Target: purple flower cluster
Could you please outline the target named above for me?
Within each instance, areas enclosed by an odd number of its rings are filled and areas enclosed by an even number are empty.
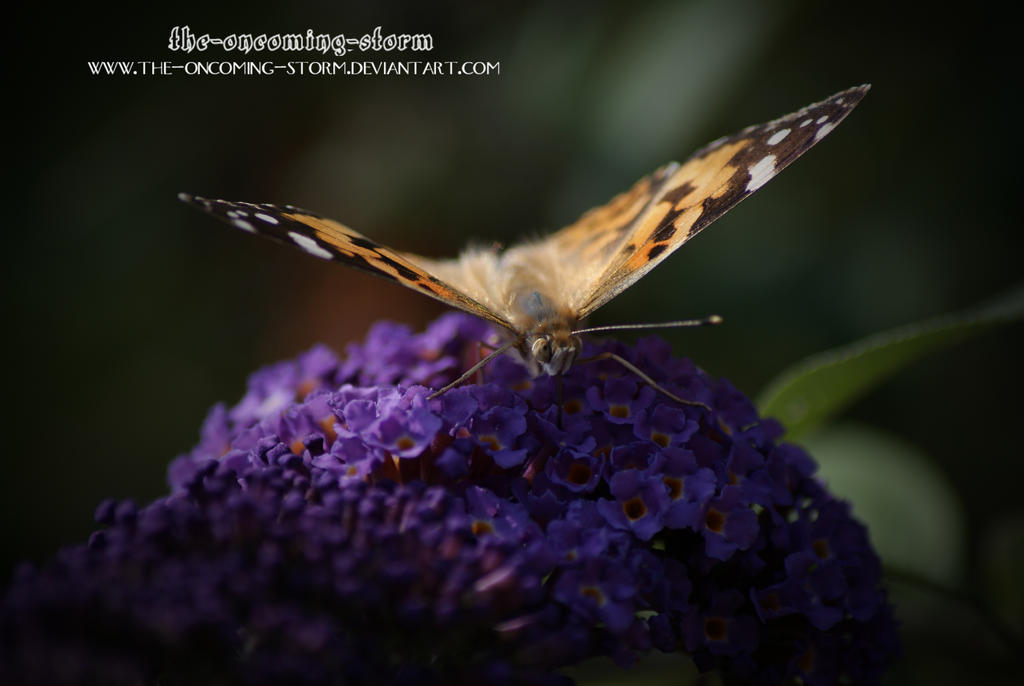
[[[67,549],[45,568],[21,570],[0,606],[0,678],[19,682],[192,683],[560,683],[556,669],[593,656],[610,656],[625,667],[650,649],[688,652],[701,669],[715,668],[751,683],[875,683],[898,649],[894,620],[864,527],[814,477],[815,463],[797,447],[778,443],[780,426],[758,417],[749,400],[724,381],[714,381],[655,337],[631,347],[612,342],[585,345],[584,356],[610,350],[632,362],[673,393],[708,406],[680,405],[647,386],[613,360],[578,365],[564,377],[561,408],[554,378],[532,378],[510,358],[498,358],[482,372],[487,383],[459,387],[433,400],[426,397],[472,363],[490,332],[480,321],[458,314],[444,316],[418,336],[397,325],[379,324],[341,360],[322,347],[252,375],[246,396],[234,408],[214,407],[203,426],[200,444],[168,469],[173,493],[147,506],[107,502],[96,513],[103,528],[86,545]]]

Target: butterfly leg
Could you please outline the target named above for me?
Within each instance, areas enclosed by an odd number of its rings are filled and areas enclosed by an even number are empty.
[[[477,371],[481,369],[494,358],[510,349],[517,344],[518,341],[514,340],[496,349],[474,365],[452,382],[435,392],[427,396],[427,400],[436,398],[472,377]]]
[[[587,358],[577,360],[577,363],[584,363],[610,359],[617,362],[627,369],[635,374],[655,390],[661,393],[667,397],[681,404],[700,407],[705,409],[711,412],[711,408],[703,402],[684,399],[674,394],[663,387],[648,375],[632,363],[618,355],[611,352],[606,352]]]

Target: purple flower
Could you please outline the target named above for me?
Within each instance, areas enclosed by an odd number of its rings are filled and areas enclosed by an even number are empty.
[[[655,391],[635,378],[615,376],[607,378],[603,383],[591,385],[586,389],[586,397],[591,407],[601,412],[607,421],[617,424],[635,424],[638,415],[650,405],[656,395]]]
[[[443,420],[428,408],[426,398],[430,391],[422,387],[415,387],[403,392],[396,388],[380,389],[375,397],[366,397],[361,393],[349,400],[343,389],[339,394],[344,400],[329,402],[344,427],[342,435],[360,438],[366,445],[386,451],[395,456],[403,458],[416,457],[424,451],[441,428]]]
[[[642,541],[648,541],[663,528],[663,517],[670,504],[667,489],[659,475],[633,469],[616,472],[611,478],[610,487],[614,500],[599,500],[598,505],[599,510],[611,526],[632,531],[634,535]]]
[[[100,529],[83,545],[69,547],[42,568],[23,567],[0,603],[0,681],[15,683],[151,682],[300,683],[562,683],[556,670],[589,657],[606,656],[625,666],[650,649],[690,652],[698,666],[760,683],[876,683],[898,646],[891,609],[866,532],[814,477],[814,462],[798,448],[778,443],[780,426],[757,416],[749,400],[726,382],[710,378],[655,337],[633,346],[585,343],[584,357],[608,350],[628,359],[669,390],[711,408],[676,404],[611,360],[576,365],[564,378],[561,397],[554,377],[528,378],[522,366],[503,356],[484,369],[485,384],[462,386],[432,400],[426,396],[477,360],[479,342],[494,340],[485,323],[464,315],[443,316],[420,335],[394,324],[379,324],[341,360],[323,347],[254,373],[239,404],[212,408],[195,449],[169,465],[170,494],[147,505],[107,502],[96,510]]]
[[[583,565],[567,569],[560,576],[552,591],[554,599],[565,606],[579,619],[593,625],[604,624],[612,634],[622,634],[633,625],[635,606],[634,600],[635,586],[633,576],[614,560],[598,557],[587,560]]]
[[[698,431],[698,423],[688,415],[697,413],[695,409],[664,404],[659,404],[653,410],[638,417],[634,429],[635,434],[638,438],[649,440],[662,447],[667,447],[671,445],[684,445],[692,435]]]
[[[496,387],[488,385],[474,390],[474,395],[478,402],[478,408],[484,408],[471,419],[468,428],[471,434],[490,455],[498,467],[507,468],[519,466],[526,459],[527,450],[517,446],[518,439],[527,429],[526,413],[527,407],[526,403],[512,392]]]
[[[746,549],[756,540],[759,532],[759,523],[753,510],[741,501],[741,490],[736,486],[729,485],[722,489],[719,496],[709,501],[703,509],[702,514],[701,531],[706,542],[706,550],[709,557],[726,561],[735,551]]]
[[[589,493],[596,489],[601,481],[602,471],[602,462],[601,458],[590,453],[570,448],[563,448],[557,453],[546,461],[546,474],[551,481],[558,484],[575,493]]]
[[[683,623],[684,644],[688,650],[696,653],[705,651],[714,656],[735,656],[751,654],[758,644],[760,626],[747,608],[745,612],[746,600],[740,592],[734,589],[725,589],[714,594],[707,608],[688,613]]]
[[[686,528],[697,530],[700,525],[699,518],[706,504],[715,493],[717,486],[715,474],[711,469],[698,467],[695,455],[687,449],[668,447],[658,453],[660,462],[656,468],[664,483],[671,503],[664,519],[666,527],[679,529]]]

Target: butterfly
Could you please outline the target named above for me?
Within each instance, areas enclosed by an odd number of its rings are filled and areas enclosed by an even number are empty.
[[[433,259],[388,248],[334,220],[297,207],[216,200],[181,193],[178,198],[249,233],[259,234],[301,249],[315,257],[339,262],[400,284],[495,324],[507,334],[506,342],[438,394],[459,383],[496,355],[513,349],[534,375],[560,375],[571,367],[581,352],[580,334],[597,330],[576,328],[581,321],[644,276],[663,260],[830,133],[868,92],[870,84],[849,89],[773,121],[748,128],[705,145],[682,164],[668,163],[604,205],[591,209],[576,222],[544,238],[528,241],[505,249],[469,247],[457,259]],[[673,325],[717,323],[715,318]],[[626,365],[653,384],[639,369]]]

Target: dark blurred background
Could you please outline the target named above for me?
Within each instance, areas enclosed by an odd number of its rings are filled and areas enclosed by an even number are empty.
[[[9,71],[6,210],[7,437],[0,488],[3,528],[0,579],[21,559],[46,560],[60,546],[87,538],[96,504],[106,496],[151,501],[165,492],[165,465],[196,442],[201,421],[213,402],[238,400],[249,372],[323,341],[340,351],[381,317],[422,327],[443,308],[409,291],[247,236],[194,212],[174,199],[179,191],[240,200],[292,203],[320,211],[397,248],[439,256],[453,255],[471,238],[502,241],[559,228],[669,159],[679,159],[718,136],[779,116],[850,86],[871,81],[873,90],[840,128],[793,167],[593,318],[593,324],[653,321],[721,313],[727,324],[714,330],[665,332],[677,351],[753,395],[783,367],[809,354],[885,328],[972,306],[1020,283],[1021,66],[1015,24],[981,11],[948,14],[913,3],[677,1],[497,6],[480,3],[192,5],[137,11],[82,9],[18,17]],[[861,401],[849,416],[915,444],[957,490],[968,531],[963,587],[975,591],[984,580],[973,563],[990,525],[1020,509],[1021,326],[930,356]],[[500,62],[500,74],[480,77],[91,76],[88,60],[221,60],[219,49],[189,57],[166,50],[171,28],[188,23],[195,33],[368,32],[433,34],[433,53],[348,55],[360,60],[418,59]],[[274,59],[320,60],[318,54],[278,55]]]

